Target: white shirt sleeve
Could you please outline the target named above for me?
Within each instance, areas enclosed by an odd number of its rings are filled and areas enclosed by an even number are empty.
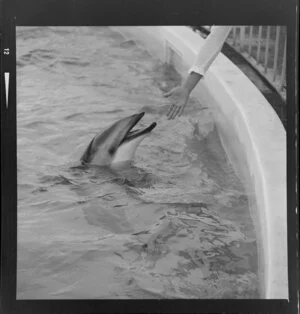
[[[197,56],[196,61],[194,65],[189,71],[189,73],[195,72],[203,76],[217,56],[221,50],[225,41],[231,30],[232,26],[213,26],[210,33],[207,37]]]

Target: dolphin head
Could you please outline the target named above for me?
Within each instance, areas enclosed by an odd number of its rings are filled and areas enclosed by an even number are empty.
[[[155,122],[143,129],[133,129],[137,123],[141,120],[145,113],[143,112],[122,119],[116,122],[103,132],[96,135],[89,144],[82,156],[80,160],[83,165],[90,164],[104,166],[133,159],[136,150],[141,141],[155,128],[156,124]]]

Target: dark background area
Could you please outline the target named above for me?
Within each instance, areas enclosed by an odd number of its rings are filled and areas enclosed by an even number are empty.
[[[2,48],[9,47],[13,53],[4,62],[2,50],[1,55],[2,68],[1,79],[1,216],[1,313],[105,313],[109,312],[138,313],[192,313],[196,312],[211,313],[221,312],[230,313],[236,312],[255,313],[297,313],[298,263],[297,252],[299,243],[295,236],[298,226],[298,218],[295,212],[296,202],[296,188],[295,119],[296,107],[298,100],[295,90],[296,37],[297,23],[296,5],[299,1],[289,0],[191,0],[179,1],[173,0],[17,0],[0,0],[0,31],[3,35],[1,42]],[[17,222],[16,207],[17,203],[16,186],[16,130],[15,49],[15,26],[69,25],[71,26],[90,25],[201,25],[288,25],[288,45],[287,70],[288,74],[287,107],[286,117],[287,121],[288,175],[287,181],[288,201],[289,284],[290,300],[188,300],[163,300],[159,301],[141,300],[126,301],[118,300],[97,300],[85,301],[81,300],[71,301],[66,300],[54,301],[16,301],[16,276]],[[12,75],[10,97],[11,101],[9,110],[5,109],[3,70],[9,69]]]

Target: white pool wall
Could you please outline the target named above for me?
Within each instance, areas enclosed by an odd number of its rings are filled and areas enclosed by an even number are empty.
[[[221,53],[217,58],[191,95],[198,98],[201,104],[211,108],[225,149],[235,168],[242,178],[248,182],[248,191],[254,193],[251,209],[258,238],[260,290],[261,298],[288,299],[287,244],[286,154],[286,132],[279,118],[271,106],[252,82],[227,58]],[[188,26],[158,26],[124,27],[112,27],[121,33],[125,38],[135,40],[138,44],[142,45],[156,58],[164,62],[171,63],[182,76],[186,76],[188,68],[194,63],[197,53],[205,40]]]

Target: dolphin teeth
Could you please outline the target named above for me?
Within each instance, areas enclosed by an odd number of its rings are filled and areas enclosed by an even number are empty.
[[[143,129],[137,129],[133,130],[131,129],[126,135],[122,141],[121,144],[127,141],[129,141],[137,137],[150,132],[155,128],[156,124],[156,122],[153,122],[152,124],[147,127]]]
[[[134,130],[130,130],[128,133],[128,135],[132,135],[139,132],[141,129],[136,129]]]

